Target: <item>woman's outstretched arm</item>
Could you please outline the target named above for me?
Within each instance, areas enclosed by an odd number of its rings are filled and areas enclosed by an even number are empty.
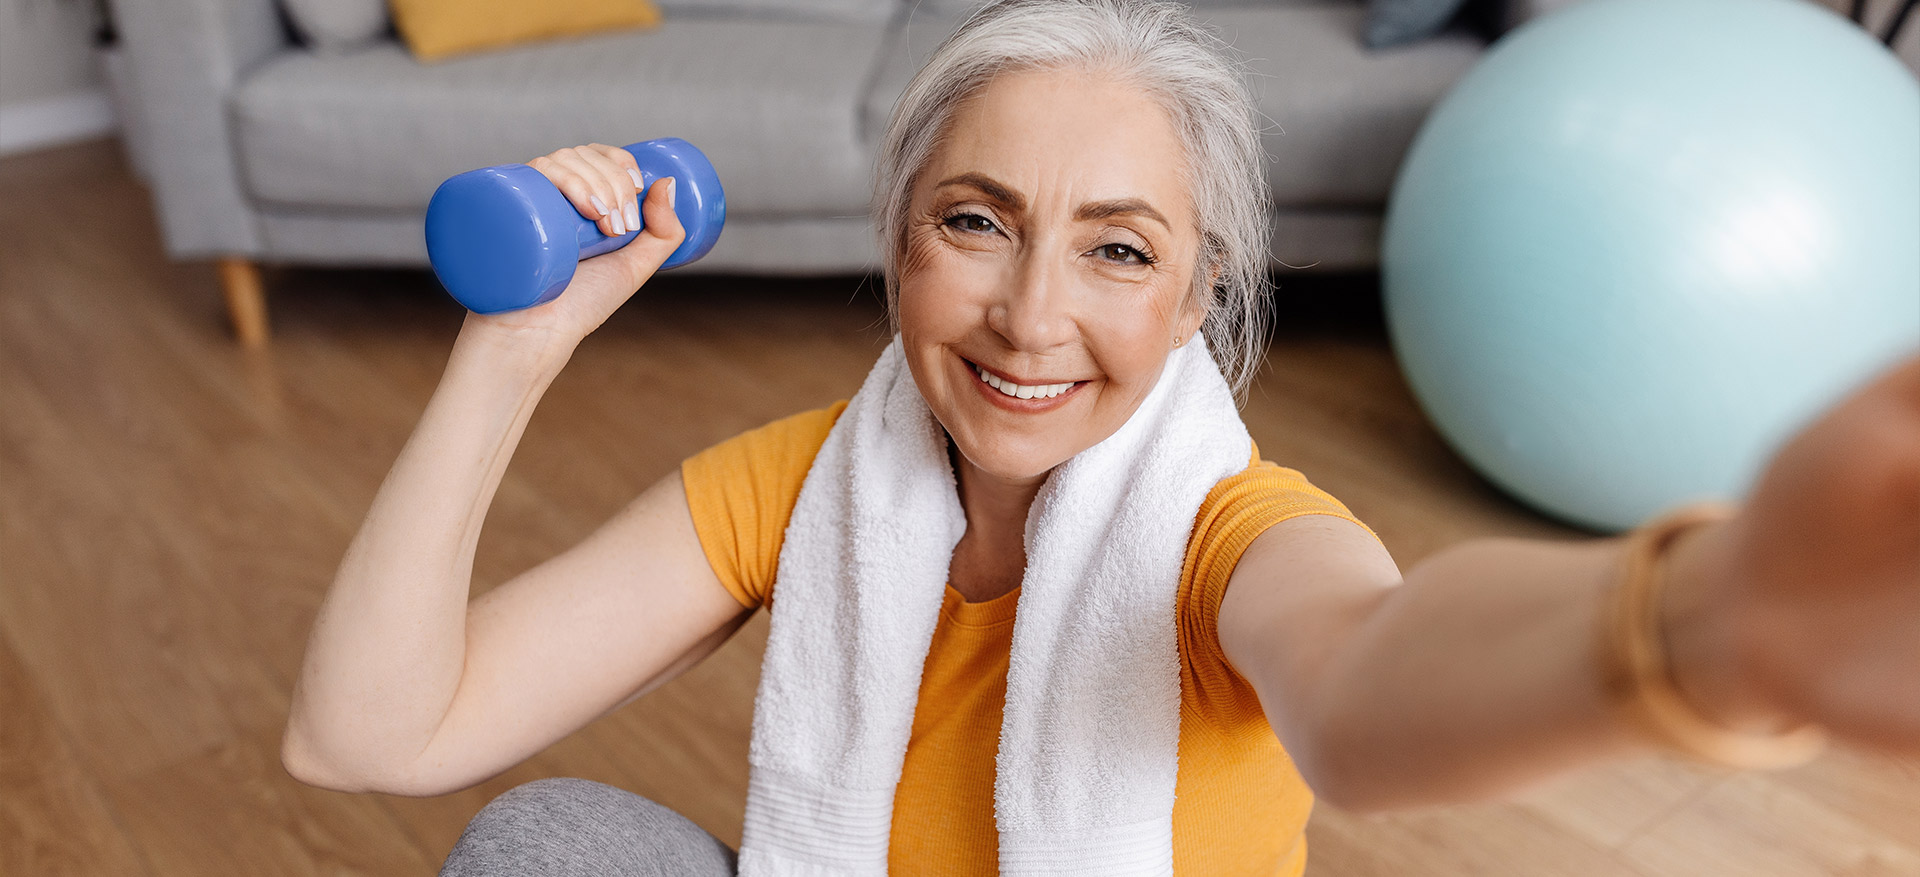
[[[283,740],[283,762],[302,781],[345,790],[434,795],[471,785],[511,766],[708,652],[745,616],[711,571],[697,541],[677,473],[655,485],[583,543],[467,604],[474,554],[487,509],[536,404],[578,344],[645,281],[683,237],[664,180],[636,203],[636,185],[619,162],[624,150],[585,146],[533,161],[587,216],[601,215],[593,202],[611,205],[603,222],[625,206],[644,211],[646,231],[626,248],[582,263],[566,293],[540,308],[494,316],[468,315],[438,387],[352,541],[314,623]]]
[[[1603,686],[1603,613],[1620,574],[1622,539],[1562,543],[1509,540],[1476,540],[1440,552],[1401,576],[1379,544],[1357,526],[1330,517],[1286,521],[1256,539],[1237,568],[1220,613],[1220,643],[1234,666],[1255,686],[1269,720],[1315,791],[1342,807],[1375,809],[1491,796],[1582,763],[1651,750],[1661,742],[1628,720]],[[1784,447],[1736,518],[1690,531],[1668,553],[1661,630],[1678,690],[1703,717],[1734,730],[1770,731],[1816,722],[1842,741],[1896,752],[1920,750],[1920,541],[1920,360],[1914,358],[1842,403]]]

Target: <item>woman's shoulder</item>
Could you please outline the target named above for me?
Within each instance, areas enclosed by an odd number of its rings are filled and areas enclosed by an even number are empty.
[[[847,403],[844,399],[829,406],[796,414],[734,436],[687,459],[681,466],[682,481],[697,534],[714,570],[729,591],[745,606],[762,607],[770,590],[787,523],[813,461]]]
[[[775,463],[791,463],[794,458],[802,458],[802,474],[822,446],[837,419],[848,404],[848,400],[842,400],[825,407],[797,413],[743,432],[702,451],[688,460],[707,466],[765,465]]]
[[[1218,482],[1198,509],[1188,547],[1179,596],[1181,654],[1196,709],[1211,722],[1224,726],[1265,719],[1250,685],[1233,670],[1218,642],[1218,612],[1237,564],[1250,545],[1265,531],[1284,521],[1307,515],[1331,516],[1367,528],[1340,500],[1311,482],[1301,471],[1260,459],[1256,447],[1250,466]]]
[[[1311,482],[1302,471],[1261,459],[1256,445],[1251,463],[1244,469],[1221,480],[1212,488],[1196,514],[1195,539],[1225,535],[1218,525],[1227,525],[1227,531],[1238,533],[1252,527],[1262,530],[1288,518],[1309,514],[1326,514],[1360,523],[1343,502]]]

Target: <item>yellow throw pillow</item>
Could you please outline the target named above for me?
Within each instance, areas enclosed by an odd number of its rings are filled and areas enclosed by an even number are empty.
[[[629,28],[649,28],[659,25],[661,13],[651,0],[390,0],[395,26],[415,56],[423,61],[436,61],[457,54],[542,40]]]

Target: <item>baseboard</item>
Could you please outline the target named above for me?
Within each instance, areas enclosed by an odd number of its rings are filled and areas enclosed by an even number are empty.
[[[24,152],[104,135],[116,129],[116,119],[107,93],[100,88],[50,98],[0,105],[0,156]]]

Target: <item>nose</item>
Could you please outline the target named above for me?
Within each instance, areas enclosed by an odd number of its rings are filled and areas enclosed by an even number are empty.
[[[1068,268],[1029,249],[1016,264],[1014,274],[988,307],[988,326],[1006,339],[1015,350],[1035,352],[1045,351],[1069,342],[1074,335],[1075,326],[1070,309],[1072,304]]]

